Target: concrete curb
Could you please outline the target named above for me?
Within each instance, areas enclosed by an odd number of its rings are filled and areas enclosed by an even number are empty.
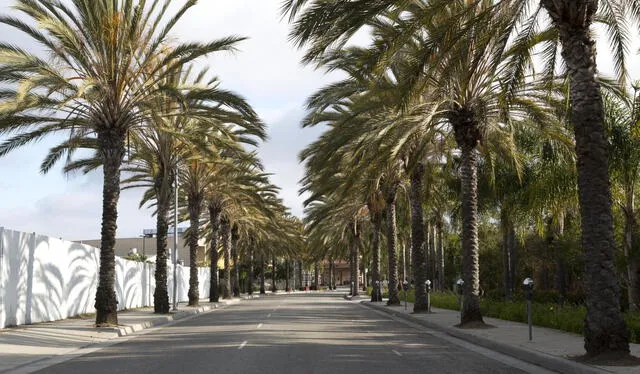
[[[498,342],[485,338],[466,333],[463,330],[452,327],[445,327],[413,316],[409,314],[401,313],[391,310],[382,305],[377,305],[368,301],[362,301],[360,304],[369,308],[383,312],[392,316],[400,318],[449,335],[462,340],[515,358],[544,368],[550,370],[562,373],[579,374],[585,373],[594,374],[610,373],[610,372],[588,365],[575,362],[568,359],[550,355]]]
[[[227,300],[215,304],[186,309],[187,310],[179,310],[168,315],[156,316],[153,319],[137,323],[115,327],[99,328],[104,331],[113,331],[117,333],[119,338],[125,336],[147,329],[160,326],[192,316],[208,312],[217,309],[223,308],[229,305],[233,305],[240,302],[241,298]]]

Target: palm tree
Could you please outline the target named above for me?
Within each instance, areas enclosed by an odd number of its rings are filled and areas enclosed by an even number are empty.
[[[636,216],[635,202],[636,186],[640,172],[640,154],[638,150],[640,143],[637,131],[637,126],[640,115],[638,109],[637,92],[634,92],[634,98],[628,97],[619,98],[609,94],[604,96],[605,114],[605,122],[609,134],[610,150],[610,165],[613,184],[614,200],[622,211],[624,219],[624,235],[623,246],[627,264],[627,288],[630,311],[640,311],[640,233]]]
[[[50,0],[17,0],[14,8],[39,26],[35,28],[14,17],[1,17],[0,22],[17,29],[38,43],[51,58],[46,61],[27,51],[5,43],[0,47],[3,81],[16,83],[5,92],[0,125],[2,132],[19,132],[3,143],[1,154],[25,144],[39,140],[45,135],[62,132],[69,135],[69,139],[42,168],[46,171],[67,152],[72,153],[87,137],[97,144],[102,160],[104,180],[99,282],[95,302],[97,325],[117,324],[117,302],[114,288],[115,278],[115,264],[114,251],[121,166],[125,153],[125,140],[128,134],[144,126],[150,114],[147,104],[165,89],[159,83],[186,63],[212,52],[230,50],[242,38],[230,37],[207,43],[190,43],[169,47],[168,36],[176,23],[195,2],[187,1],[173,14],[158,10],[156,2],[146,8],[143,4],[135,6],[131,1],[98,0],[90,2],[74,0],[71,4]]]
[[[220,89],[217,77],[206,81],[206,69],[193,76],[191,68],[186,68],[166,77],[165,84],[173,88],[171,95],[158,96],[154,104],[156,109],[150,126],[139,131],[139,136],[133,137],[133,149],[124,171],[132,175],[122,182],[126,188],[149,187],[143,198],[141,205],[155,198],[157,210],[157,233],[156,286],[154,294],[154,308],[156,313],[168,313],[169,309],[167,286],[167,246],[168,214],[171,201],[171,188],[177,165],[192,155],[194,151],[205,153],[209,152],[212,145],[220,149],[227,149],[235,147],[235,140],[227,135],[226,122],[235,117],[234,124],[248,132],[254,132],[259,121],[247,103],[240,97],[231,92]],[[181,107],[180,115],[175,115],[175,107]]]

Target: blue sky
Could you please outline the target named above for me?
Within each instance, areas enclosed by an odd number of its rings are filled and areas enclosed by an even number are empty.
[[[280,0],[202,0],[185,15],[173,36],[182,40],[209,40],[233,34],[250,37],[240,45],[240,51],[235,55],[221,54],[202,61],[202,65],[209,64],[212,72],[220,77],[223,86],[245,96],[269,126],[269,141],[261,146],[259,150],[268,172],[273,173],[272,181],[283,189],[281,195],[294,214],[302,216],[301,198],[297,196],[297,182],[303,174],[297,159],[298,152],[318,135],[318,129],[300,129],[299,122],[304,113],[303,104],[306,97],[316,89],[330,82],[332,78],[299,63],[301,52],[295,50],[287,40],[288,24],[280,20],[279,9]],[[36,145],[22,148],[0,159],[0,167],[3,177],[0,181],[0,226],[28,232],[32,231],[66,239],[99,239],[100,228],[102,173],[98,172],[88,175],[64,176],[58,167],[46,175],[39,174],[39,165],[48,149],[55,144],[57,139],[49,138]],[[150,211],[137,209],[141,192],[133,190],[122,193],[119,205],[118,237],[141,235],[143,228],[153,228],[155,221]],[[0,27],[3,40],[28,48],[32,47],[23,36],[6,27]],[[9,7],[13,0],[0,0],[0,14],[14,13]]]
[[[287,39],[288,25],[279,15],[280,0],[202,0],[184,16],[173,36],[182,40],[209,40],[233,34],[251,38],[240,45],[240,52],[235,55],[217,55],[201,62],[211,66],[211,71],[220,77],[223,86],[245,96],[269,126],[270,140],[259,149],[267,171],[273,173],[272,181],[282,188],[281,195],[294,214],[302,216],[302,198],[297,195],[297,181],[302,177],[302,169],[297,160],[298,152],[319,135],[319,129],[300,129],[299,122],[304,114],[303,104],[307,96],[317,89],[337,78],[300,65],[301,52],[294,49]],[[49,138],[36,145],[20,149],[0,159],[0,169],[3,177],[0,182],[0,226],[28,232],[32,231],[66,239],[99,239],[100,226],[102,173],[64,177],[58,167],[46,175],[39,174],[39,165],[49,147],[56,144],[56,139]],[[123,191],[119,204],[118,237],[140,236],[143,229],[154,227],[154,219],[148,210],[138,208],[141,191]],[[1,38],[24,48],[33,48],[23,36],[5,27],[0,27]],[[611,65],[602,47],[600,51],[598,63],[601,71],[609,73]],[[16,14],[8,8],[13,0],[0,0],[0,14]],[[635,65],[631,63],[635,77],[640,77]],[[637,51],[639,43],[634,43],[633,52]],[[356,43],[366,39],[356,36]]]

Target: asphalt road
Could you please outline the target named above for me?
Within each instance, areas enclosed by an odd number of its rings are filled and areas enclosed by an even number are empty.
[[[89,354],[43,369],[41,373],[80,373],[87,374],[110,373],[331,373],[367,374],[416,373],[521,373],[526,372],[545,373],[541,369],[420,327],[407,324],[353,302],[343,300],[340,294],[298,294],[294,295],[269,296],[247,301],[149,332]]]

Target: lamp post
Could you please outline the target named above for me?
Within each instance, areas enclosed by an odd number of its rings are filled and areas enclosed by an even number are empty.
[[[373,292],[375,293],[374,301],[377,302],[382,301],[382,299],[380,289],[380,282],[381,281],[377,280],[375,282],[375,288]]]
[[[460,316],[461,322],[462,324],[463,308],[464,304],[462,303],[464,302],[463,295],[463,290],[464,282],[462,279],[458,279],[456,283],[458,288],[458,293],[460,296]]]
[[[431,311],[430,293],[431,289],[431,281],[427,279],[425,282],[427,297],[427,312],[430,313]]]
[[[529,341],[533,340],[532,339],[532,303],[533,291],[534,281],[530,278],[526,278],[523,282],[524,292],[525,290],[525,296],[527,300],[527,313],[528,323]]]

